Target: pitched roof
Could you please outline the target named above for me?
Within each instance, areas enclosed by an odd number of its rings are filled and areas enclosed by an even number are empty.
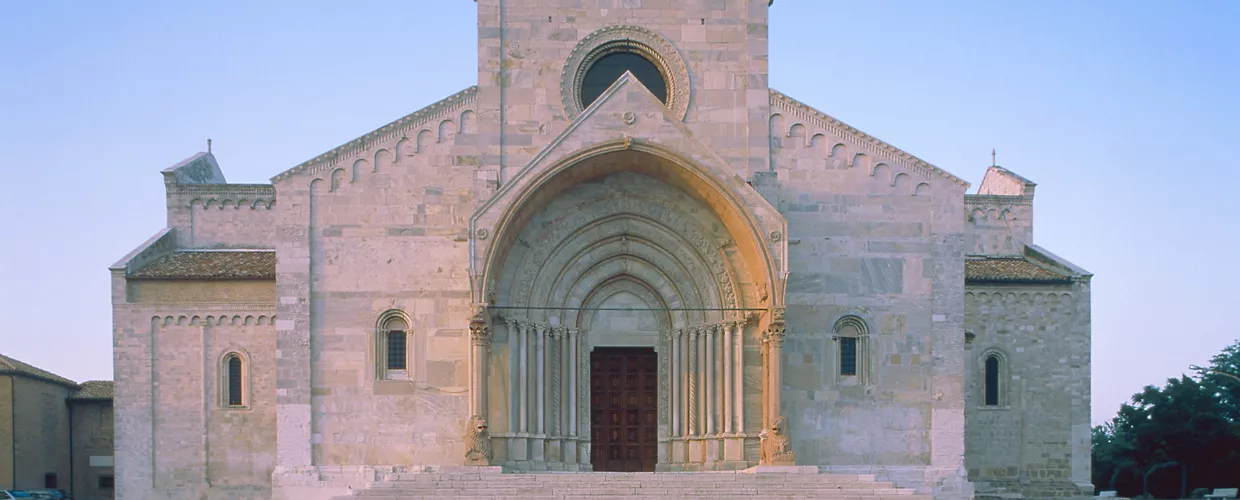
[[[0,375],[21,375],[76,388],[79,385],[73,381],[38,368],[6,356],[0,354]]]
[[[1054,270],[1039,265],[1021,256],[1007,256],[1003,257],[992,257],[970,258],[965,260],[965,280],[967,284],[984,283],[1067,283],[1072,281],[1073,275],[1068,273]]]
[[[274,250],[181,250],[164,255],[129,273],[129,278],[146,279],[275,279],[276,256]]]
[[[86,381],[81,384],[80,389],[67,399],[75,401],[97,401],[112,400],[114,393],[114,385],[113,381]]]

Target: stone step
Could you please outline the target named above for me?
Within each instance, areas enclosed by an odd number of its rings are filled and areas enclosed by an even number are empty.
[[[721,482],[755,482],[760,484],[791,482],[836,483],[866,483],[874,481],[874,475],[836,474],[752,474],[725,472],[673,473],[631,473],[627,474],[613,473],[479,474],[468,475],[458,474],[403,473],[386,475],[380,480],[397,482],[452,481],[539,482],[557,481],[574,482],[607,482],[618,481],[661,482],[677,482],[692,481],[708,483]]]
[[[713,494],[691,495],[673,495],[666,493],[636,494],[582,494],[576,493],[568,495],[535,493],[527,495],[519,495],[523,499],[570,500],[581,498],[593,500],[665,500],[669,498],[708,498],[714,500],[754,500],[754,495],[719,495]],[[760,498],[778,500],[804,500],[819,499],[842,500],[929,500],[934,497],[921,495],[885,495],[863,496],[808,494],[763,493]],[[367,490],[357,494],[356,498],[410,499],[431,498],[484,499],[491,500],[512,499],[513,495],[491,493],[481,494],[443,495],[408,493],[396,491],[387,491]]]

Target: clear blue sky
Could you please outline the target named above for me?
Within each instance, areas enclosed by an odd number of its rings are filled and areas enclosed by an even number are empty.
[[[1234,148],[1240,141],[1240,1],[1094,1],[962,2],[778,0],[771,11],[771,86],[977,184],[997,147],[999,163],[1039,183],[1035,221],[1036,242],[1096,273],[1093,289],[1093,421],[1104,420],[1144,384],[1160,384],[1240,337],[1240,225],[1233,214],[1240,183]],[[0,8],[0,163],[9,194],[0,199],[5,244],[0,246],[0,352],[77,380],[112,378],[108,266],[165,226],[160,170],[203,149],[207,136],[231,182],[261,182],[286,169],[476,82],[476,4],[470,0],[363,2],[136,2],[9,2]]]

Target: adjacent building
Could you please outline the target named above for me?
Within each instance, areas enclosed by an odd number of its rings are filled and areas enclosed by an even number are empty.
[[[113,499],[113,464],[112,381],[89,381],[81,384],[0,354],[0,489],[21,489],[54,488],[66,491],[77,500]]]

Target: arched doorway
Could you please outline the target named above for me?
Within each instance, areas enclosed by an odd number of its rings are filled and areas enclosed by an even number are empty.
[[[626,149],[584,158],[548,178],[508,210],[508,223],[497,232],[484,279],[495,332],[490,351],[490,419],[497,446],[496,461],[512,468],[530,470],[703,470],[744,468],[757,458],[744,455],[745,441],[755,441],[758,422],[746,423],[746,408],[758,409],[760,366],[745,367],[744,350],[756,350],[756,324],[750,321],[769,267],[751,253],[763,243],[738,230],[736,207],[727,205],[727,195],[659,155]],[[745,371],[753,373],[747,387]]]

